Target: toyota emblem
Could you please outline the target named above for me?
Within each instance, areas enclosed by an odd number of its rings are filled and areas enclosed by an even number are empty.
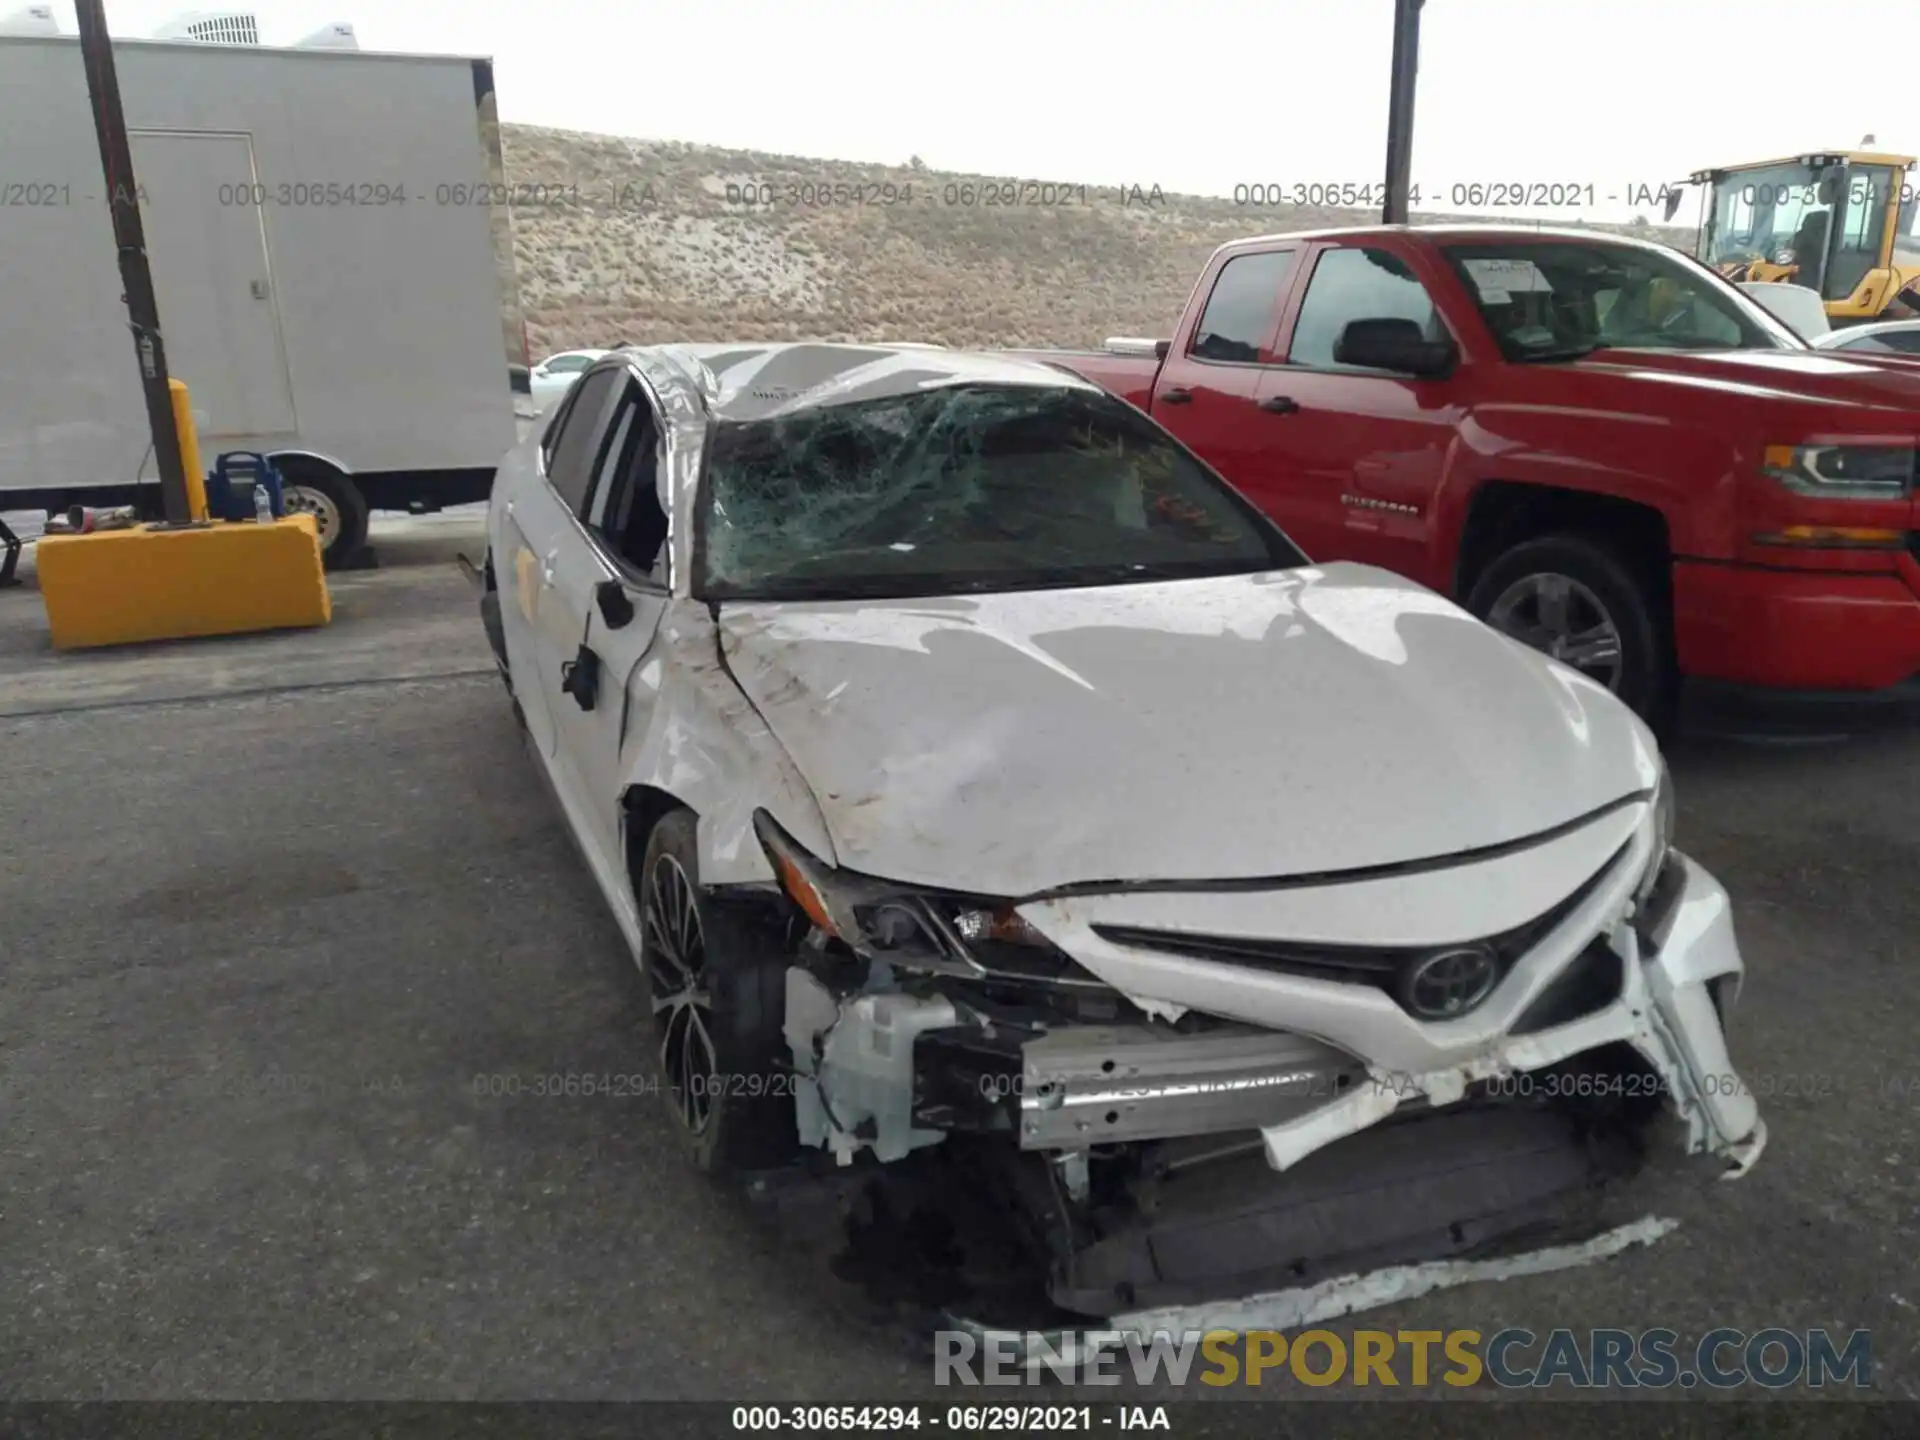
[[[1466,945],[1433,952],[1414,961],[1403,974],[1399,987],[1399,999],[1409,1012],[1422,1019],[1450,1019],[1471,1011],[1487,997],[1499,979],[1499,963],[1491,948],[1484,945]]]

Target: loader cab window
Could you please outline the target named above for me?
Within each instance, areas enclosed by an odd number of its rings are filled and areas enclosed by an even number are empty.
[[[603,420],[626,375],[620,366],[611,366],[579,380],[568,397],[565,412],[556,418],[545,448],[547,481],[577,515],[583,513],[604,431]]]
[[[667,520],[659,500],[658,476],[661,430],[648,396],[639,385],[629,380],[618,404],[593,489],[582,519],[610,551],[637,575],[664,586],[667,582],[666,548]]]
[[[1400,257],[1384,250],[1368,248],[1331,249],[1321,255],[1311,274],[1287,351],[1287,364],[1318,369],[1356,369],[1335,363],[1334,348],[1347,326],[1356,320],[1405,319],[1420,325],[1424,339],[1440,342],[1451,338],[1426,289]]]
[[[1851,295],[1872,270],[1879,268],[1881,251],[1886,238],[1896,171],[1890,166],[1860,166],[1849,172],[1840,231],[1822,293],[1827,299],[1843,299]]]
[[[1191,339],[1188,352],[1195,359],[1235,363],[1259,363],[1267,358],[1266,349],[1298,252],[1282,250],[1234,257],[1222,268]]]
[[[1804,283],[1811,283],[1820,255],[1800,255],[1809,242],[1823,241],[1825,227],[1831,223],[1831,205],[1821,199],[1819,179],[1807,165],[1791,164],[1727,174],[1713,186],[1713,227],[1710,249],[1701,258],[1712,266],[1761,261],[1771,265],[1800,265]],[[1794,259],[1782,258],[1791,251]]]

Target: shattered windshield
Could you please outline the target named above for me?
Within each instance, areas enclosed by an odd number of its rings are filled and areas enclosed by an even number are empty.
[[[697,533],[697,587],[707,598],[848,598],[1027,589],[1254,572],[1306,563],[1303,556],[1243,500],[1138,411],[1105,394],[1060,386],[953,385],[749,422],[721,422],[709,438]]]
[[[1805,349],[1804,342],[1730,284],[1683,257],[1654,249],[1558,240],[1450,244],[1444,249],[1506,356],[1511,362],[1570,360],[1606,347],[1677,349]]]

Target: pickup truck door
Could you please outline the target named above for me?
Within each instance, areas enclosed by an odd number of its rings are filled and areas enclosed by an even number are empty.
[[[1256,408],[1262,368],[1273,363],[1273,342],[1298,258],[1298,246],[1230,256],[1217,273],[1196,323],[1177,337],[1156,378],[1150,415],[1237,487],[1261,466],[1259,447],[1267,431]]]
[[[606,866],[620,864],[620,796],[623,752],[646,731],[655,690],[635,678],[652,646],[668,597],[663,565],[667,524],[656,487],[661,429],[651,398],[636,377],[620,364],[610,406],[602,413],[590,479],[557,538],[542,648],[543,679],[554,732],[552,774],[586,839]],[[583,387],[606,372],[594,371],[580,383]]]
[[[1334,345],[1347,324],[1360,319],[1407,318],[1424,326],[1432,339],[1451,333],[1411,257],[1387,241],[1361,245],[1321,244],[1308,259],[1310,268],[1284,321],[1279,364],[1262,371],[1256,412],[1262,424],[1263,471],[1276,479],[1252,496],[1314,560],[1354,560],[1381,566],[1444,592],[1451,587],[1449,568],[1436,549],[1434,510],[1450,447],[1464,410],[1465,374],[1432,380],[1340,365],[1333,360]]]

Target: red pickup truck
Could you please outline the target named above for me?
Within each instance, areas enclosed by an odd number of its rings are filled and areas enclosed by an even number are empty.
[[[1920,360],[1817,352],[1732,285],[1676,250],[1594,232],[1484,227],[1378,227],[1233,241],[1211,257],[1171,341],[1110,342],[1107,352],[1023,352],[1077,372],[1150,413],[1277,521],[1312,558],[1375,562],[1452,596],[1492,624],[1590,674],[1658,724],[1669,718],[1681,676],[1806,691],[1881,691],[1920,688],[1920,504],[1915,495],[1915,452],[1920,440]]]

